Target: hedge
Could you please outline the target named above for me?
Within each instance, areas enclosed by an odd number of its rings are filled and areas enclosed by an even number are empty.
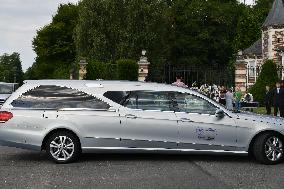
[[[264,103],[264,99],[266,91],[265,87],[268,86],[270,86],[270,90],[271,89],[275,87],[275,83],[279,80],[277,72],[277,68],[276,63],[272,60],[268,60],[263,64],[261,72],[255,84],[251,87],[249,91],[251,92],[254,97],[254,100],[259,102],[262,106]]]
[[[136,61],[135,60],[127,59],[121,59],[117,61],[116,60],[117,68],[117,75],[119,80],[123,80],[136,81],[138,80],[138,65]]]

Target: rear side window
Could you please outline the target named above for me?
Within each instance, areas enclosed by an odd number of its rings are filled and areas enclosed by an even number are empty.
[[[124,102],[124,106],[125,106],[132,109],[153,110],[168,111],[172,111],[173,109],[173,105],[172,100],[173,96],[171,92],[161,91],[132,91],[126,101]]]
[[[110,106],[105,102],[93,96],[78,90],[65,87],[56,86],[50,85],[43,85],[45,86],[40,86],[25,93],[21,95],[18,99],[15,100],[10,104],[14,107],[22,108],[43,109],[52,109],[73,108],[85,108],[103,110],[107,110]]]
[[[123,104],[126,99],[128,96],[130,92],[126,91],[108,91],[104,93],[103,96],[111,100],[116,103],[121,104]]]
[[[174,94],[173,92],[161,91],[109,91],[105,93],[104,92],[104,96],[109,99],[128,108],[134,109],[151,110],[169,111],[173,111],[174,109],[174,104],[172,99],[174,98]]]

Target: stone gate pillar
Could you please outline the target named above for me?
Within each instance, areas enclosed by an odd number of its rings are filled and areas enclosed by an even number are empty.
[[[86,69],[87,63],[85,59],[81,59],[83,60],[80,60],[79,65],[79,80],[83,80],[85,78],[87,71]]]
[[[138,62],[139,69],[138,70],[138,81],[145,81],[145,80],[148,75],[148,67],[150,63],[147,58],[146,55],[146,50],[142,50],[142,56],[141,56],[139,61]]]

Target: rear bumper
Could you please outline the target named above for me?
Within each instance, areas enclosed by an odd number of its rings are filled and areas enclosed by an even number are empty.
[[[10,127],[4,126],[0,124],[0,146],[4,146],[13,147],[31,150],[41,151],[41,142],[38,141],[41,139],[38,135],[36,135],[30,132],[25,132],[25,130],[18,129],[14,127]]]
[[[30,145],[32,144],[21,143],[8,141],[2,140],[0,138],[0,146],[14,147],[24,149],[32,150],[37,151],[41,151],[41,147],[40,146]]]

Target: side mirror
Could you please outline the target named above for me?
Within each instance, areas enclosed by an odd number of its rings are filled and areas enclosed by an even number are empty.
[[[225,112],[221,109],[217,109],[215,113],[215,116],[219,118],[223,118],[225,116]]]

